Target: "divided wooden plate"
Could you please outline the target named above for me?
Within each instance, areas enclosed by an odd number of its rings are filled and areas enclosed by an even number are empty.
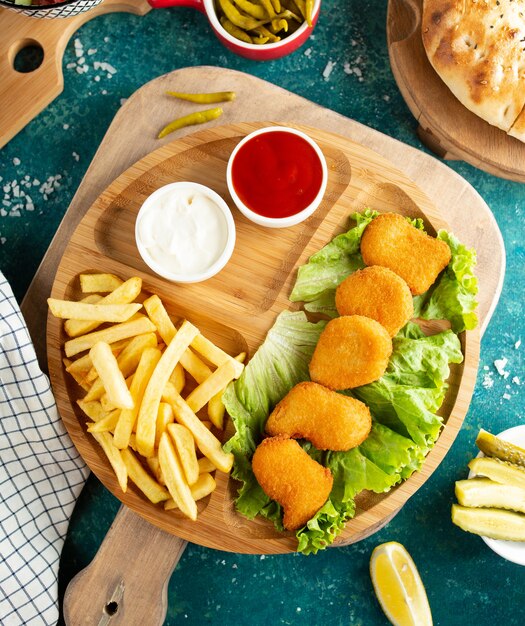
[[[463,160],[494,175],[520,182],[525,182],[525,144],[486,122],[467,109],[452,93],[435,71],[428,60],[421,38],[421,23],[423,0],[389,0],[387,22],[387,40],[392,71],[402,95],[419,124],[418,132],[421,139],[429,148],[444,159]]]
[[[347,229],[351,212],[368,208],[423,218],[430,234],[447,226],[427,196],[387,160],[371,150],[344,137],[309,127],[296,126],[316,139],[327,158],[329,169],[328,189],[322,205],[309,220],[292,228],[276,230],[257,227],[232,208],[237,228],[237,245],[229,264],[215,277],[206,282],[190,285],[176,285],[152,275],[139,257],[134,240],[134,220],[143,200],[160,186],[177,180],[190,180],[208,185],[224,197],[233,207],[226,189],[225,174],[227,159],[233,148],[243,136],[262,125],[254,122],[220,126],[190,135],[162,147],[148,155],[118,177],[96,200],[76,229],[67,246],[58,269],[52,291],[52,297],[65,298],[78,296],[78,273],[91,270],[112,272],[126,278],[135,275],[142,277],[145,290],[159,295],[174,318],[186,317],[222,348],[233,353],[246,349],[250,357],[260,344],[280,311],[295,308],[287,299],[298,267],[337,234]],[[162,529],[189,541],[217,549],[248,553],[281,553],[296,550],[296,541],[292,533],[277,533],[272,525],[262,520],[249,521],[236,513],[233,502],[237,486],[228,476],[217,473],[218,487],[208,499],[200,504],[198,522],[191,522],[180,514],[151,504],[131,485],[126,494],[122,493],[102,452],[85,429],[83,416],[74,401],[81,396],[78,388],[66,373],[62,364],[64,335],[60,321],[48,315],[47,345],[49,372],[61,416],[76,446],[91,469],[112,493],[141,516]],[[363,493],[359,498],[356,517],[348,523],[338,543],[351,543],[367,536],[388,520],[425,481],[437,467],[452,444],[467,411],[475,383],[479,352],[479,334],[477,330],[461,334],[464,362],[452,368],[449,389],[442,411],[445,425],[437,444],[428,456],[421,471],[385,495]]]

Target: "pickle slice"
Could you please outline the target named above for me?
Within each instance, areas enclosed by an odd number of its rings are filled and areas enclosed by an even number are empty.
[[[476,440],[476,444],[481,451],[488,456],[497,458],[520,466],[525,467],[525,449],[503,440],[481,428]]]
[[[468,468],[477,476],[483,476],[501,484],[512,485],[525,489],[525,468],[506,462],[496,458],[486,457],[478,457],[469,461]]]
[[[507,485],[503,485],[486,478],[472,478],[472,479],[457,481],[455,485],[455,490],[456,496],[460,505],[471,507],[482,507],[508,509],[518,512],[525,513],[525,490],[519,487]]]
[[[525,541],[525,515],[505,510],[495,509],[472,508],[453,504],[452,507],[452,522],[461,528],[465,531],[495,539],[515,541],[521,542]]]

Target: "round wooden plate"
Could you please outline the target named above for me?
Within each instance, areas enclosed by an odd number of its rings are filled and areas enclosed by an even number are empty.
[[[387,40],[392,71],[402,95],[411,111],[419,123],[418,133],[422,141],[443,159],[463,160],[478,168],[500,177],[525,183],[525,144],[486,122],[467,109],[452,93],[435,71],[428,60],[421,38],[421,23],[423,0],[389,0],[387,19]]]
[[[374,152],[343,137],[309,127],[296,126],[317,140],[326,157],[329,169],[328,189],[322,205],[309,220],[289,229],[264,229],[246,220],[236,209],[232,209],[237,228],[237,243],[233,256],[224,270],[208,281],[191,285],[175,285],[151,274],[138,255],[134,240],[134,220],[143,200],[160,186],[178,180],[190,180],[208,185],[224,197],[233,208],[226,188],[225,173],[228,157],[236,143],[245,135],[264,124],[258,123],[242,123],[200,131],[164,146],[139,161],[113,182],[92,205],[69,241],[54,281],[52,296],[58,298],[79,297],[78,274],[87,271],[111,272],[126,278],[134,275],[142,277],[144,291],[158,294],[174,318],[186,317],[200,328],[201,332],[228,352],[235,353],[245,349],[251,357],[260,344],[280,311],[293,307],[287,299],[299,265],[336,235],[349,227],[349,214],[369,207],[382,212],[391,211],[423,218],[430,234],[447,226],[424,193],[388,161]],[[226,475],[216,472],[217,490],[200,503],[198,521],[192,522],[178,512],[168,511],[147,501],[133,485],[123,494],[103,453],[85,428],[85,418],[75,403],[83,394],[62,365],[64,336],[61,321],[48,315],[47,344],[49,372],[59,410],[73,441],[90,468],[114,495],[144,518],[166,531],[192,542],[217,549],[247,553],[281,553],[296,550],[296,541],[293,533],[280,533],[266,520],[249,521],[235,512],[234,499],[238,485]],[[350,543],[360,540],[386,522],[429,477],[446,454],[462,424],[474,389],[479,355],[479,332],[473,331],[460,335],[465,361],[452,368],[447,395],[442,410],[445,425],[437,444],[428,456],[421,471],[386,494],[360,493],[356,517],[348,523],[338,542]]]

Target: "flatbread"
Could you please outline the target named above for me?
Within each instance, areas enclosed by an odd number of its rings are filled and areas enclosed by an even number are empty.
[[[491,124],[509,132],[525,106],[525,0],[423,0],[422,39],[428,58],[437,73],[461,103],[474,113]],[[512,134],[525,142],[525,121]]]

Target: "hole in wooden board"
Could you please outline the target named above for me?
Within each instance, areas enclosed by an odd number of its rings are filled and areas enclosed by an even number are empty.
[[[352,166],[342,151],[320,143],[328,163],[329,177],[327,192],[321,205],[311,218],[291,228],[277,229],[264,228],[251,222],[236,209],[228,193],[226,181],[226,164],[236,140],[228,138],[209,142],[183,151],[163,161],[135,179],[118,195],[109,201],[94,228],[96,245],[104,255],[145,274],[152,274],[138,254],[134,236],[136,216],[142,204],[149,195],[162,186],[177,181],[192,181],[208,186],[224,198],[231,207],[237,230],[235,250],[228,264],[219,274],[202,283],[175,285],[181,301],[216,297],[217,302],[227,301],[251,314],[261,313],[270,309],[294,270],[303,251],[330,213],[332,222],[338,217],[332,213],[340,212],[340,221],[348,217],[344,207],[334,206],[349,184]]]
[[[114,601],[110,601],[105,607],[104,610],[107,615],[112,616],[116,615],[118,611],[119,607],[118,603]]]
[[[40,43],[32,39],[24,39],[15,43],[11,48],[8,55],[9,61],[16,72],[23,73],[30,73],[36,70],[42,65],[44,58],[44,51]]]

